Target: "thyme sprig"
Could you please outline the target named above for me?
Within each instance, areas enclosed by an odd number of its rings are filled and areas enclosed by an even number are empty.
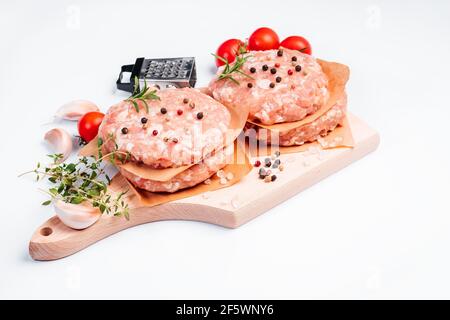
[[[248,78],[253,79],[255,79],[253,77],[246,73],[241,70],[243,66],[250,56],[245,56],[240,50],[239,52],[240,54],[236,56],[234,64],[230,65],[230,64],[227,59],[222,57],[215,54],[211,54],[214,56],[225,63],[225,66],[222,72],[217,78],[218,82],[219,80],[228,79],[239,85],[239,82],[233,77],[235,74],[239,74],[243,75]]]
[[[138,102],[136,101],[141,101],[144,105],[148,114],[149,108],[148,104],[146,100],[160,100],[160,97],[156,94],[157,90],[150,90],[145,79],[144,80],[144,88],[141,90],[139,90],[139,81],[137,75],[134,79],[134,91],[132,95],[127,99],[125,101],[131,102],[136,110],[136,113],[140,111]]]
[[[42,203],[42,205],[49,205],[55,200],[61,200],[68,203],[77,204],[88,202],[94,207],[98,207],[101,213],[112,214],[115,216],[124,216],[128,221],[129,217],[129,211],[128,204],[122,199],[128,190],[115,195],[110,194],[107,190],[111,180],[101,162],[107,158],[115,160],[119,154],[123,160],[129,157],[128,153],[121,152],[116,149],[112,152],[102,156],[101,149],[103,142],[99,140],[98,144],[99,148],[99,158],[93,156],[87,157],[80,157],[77,161],[70,163],[59,163],[63,156],[62,154],[56,154],[48,155],[53,161],[49,166],[42,166],[39,162],[35,169],[19,176],[27,174],[35,173],[37,182],[46,178],[52,185],[45,193],[52,198]]]

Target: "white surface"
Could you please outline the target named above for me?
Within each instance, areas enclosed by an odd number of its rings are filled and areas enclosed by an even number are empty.
[[[450,260],[448,249],[450,242],[450,175],[449,90],[450,22],[450,2],[446,1],[304,1],[286,1],[283,5],[270,1],[230,1],[220,8],[217,1],[135,1],[113,1],[3,1],[0,5],[0,69],[1,165],[3,172],[1,192],[0,273],[0,298],[450,298]],[[135,57],[196,56],[200,87],[208,83],[213,67],[212,53],[222,40],[232,37],[245,37],[262,24],[271,26],[282,36],[298,33],[310,38],[316,56],[349,64],[352,72],[348,91],[351,110],[380,131],[382,144],[376,152],[236,230],[199,223],[179,221],[148,224],[120,233],[68,258],[52,262],[33,262],[28,255],[28,241],[36,227],[52,215],[51,211],[38,205],[44,198],[30,178],[17,179],[17,174],[30,169],[49,152],[42,142],[43,133],[52,126],[43,126],[60,105],[72,99],[85,98],[97,102],[103,110],[124,96],[113,91],[120,65],[134,62]],[[71,132],[75,133],[75,125],[70,125]]]

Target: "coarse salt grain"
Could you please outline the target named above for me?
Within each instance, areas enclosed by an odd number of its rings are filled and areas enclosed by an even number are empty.
[[[206,192],[202,194],[202,198],[205,199],[209,199],[211,194],[210,192]]]
[[[218,170],[220,171],[217,171],[216,175],[220,178],[224,178],[225,176],[225,174],[223,170]]]
[[[209,178],[205,180],[204,183],[204,184],[209,185],[211,184],[211,178],[210,180]]]
[[[220,178],[219,184],[220,183],[222,185],[224,185],[228,183],[228,180],[224,177]]]
[[[240,204],[239,198],[237,195],[233,197],[230,202],[231,206],[236,209],[237,208],[241,205]]]
[[[231,180],[235,177],[234,176],[232,172],[228,172],[226,175],[226,179]]]

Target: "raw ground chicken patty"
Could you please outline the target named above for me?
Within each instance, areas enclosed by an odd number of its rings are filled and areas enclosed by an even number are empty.
[[[115,150],[131,154],[131,161],[144,164],[154,168],[161,168],[174,167],[196,163],[214,150],[223,148],[224,138],[230,124],[231,117],[227,108],[207,95],[201,93],[195,89],[185,88],[183,89],[168,89],[156,92],[161,100],[147,100],[149,107],[148,114],[143,103],[138,101],[140,109],[138,113],[132,103],[128,101],[123,101],[111,107],[105,116],[99,129],[99,135],[104,141],[104,154]],[[147,118],[147,122],[143,124],[143,118]],[[166,109],[166,114],[162,108]]]
[[[331,109],[314,121],[301,127],[283,132],[280,132],[279,139],[279,145],[284,146],[301,145],[307,142],[311,142],[315,141],[321,137],[326,136],[331,131],[335,129],[337,125],[342,125],[346,114],[347,100],[347,95],[344,93],[341,98],[337,100],[335,105]],[[264,140],[268,143],[271,143],[271,139],[270,134],[266,134],[263,128],[259,128],[249,123],[246,128],[246,135],[251,136],[256,135],[257,140]]]
[[[208,179],[227,164],[227,154],[231,150],[228,146],[227,148],[217,151],[205,158],[199,163],[194,165],[167,181],[162,182],[142,178],[131,173],[123,169],[120,169],[121,174],[131,182],[135,187],[152,192],[175,192],[182,189],[194,186]],[[231,148],[235,148],[232,144]]]
[[[228,79],[217,80],[217,77],[211,81],[209,88],[214,98],[225,105],[240,107],[249,106],[249,120],[258,121],[263,124],[270,125],[276,123],[297,121],[302,119],[318,110],[328,99],[327,78],[318,62],[312,57],[297,51],[281,48],[282,56],[278,55],[278,50],[252,51],[248,53],[248,58],[241,70],[255,79],[251,79],[235,72],[233,76],[239,83],[239,85]],[[223,66],[217,72],[217,76],[223,72]],[[268,67],[266,71],[262,70],[265,65]],[[255,72],[251,72],[253,67]]]

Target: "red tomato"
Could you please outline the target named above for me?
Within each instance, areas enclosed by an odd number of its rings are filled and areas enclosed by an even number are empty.
[[[81,138],[88,142],[92,140],[97,136],[99,127],[105,115],[100,112],[88,112],[79,119],[78,124],[78,131]]]
[[[237,39],[229,39],[221,44],[217,50],[216,55],[221,57],[225,59],[230,63],[234,62],[234,61],[236,57],[240,52],[240,48],[245,48],[245,45],[241,40]],[[217,67],[221,66],[225,64],[222,60],[218,59],[216,59],[216,65]]]
[[[311,55],[312,51],[312,49],[310,43],[304,38],[300,36],[290,36],[283,40],[280,44],[280,46],[288,49],[297,50],[303,53]]]
[[[279,38],[277,34],[271,28],[263,27],[258,29],[252,33],[248,40],[248,46],[250,50],[258,51],[263,50],[279,49]]]

